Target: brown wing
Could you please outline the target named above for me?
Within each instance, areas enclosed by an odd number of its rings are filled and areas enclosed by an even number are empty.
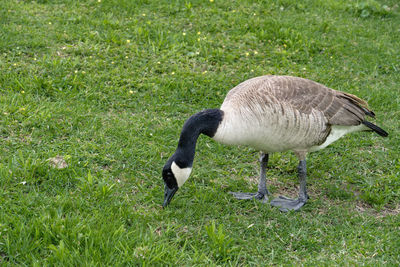
[[[334,125],[358,125],[364,121],[365,115],[374,116],[373,112],[367,109],[367,102],[353,95],[331,89],[321,84],[306,79],[291,77],[287,77],[288,81],[288,86],[286,86],[286,90],[291,91],[291,95],[290,99],[286,99],[291,105],[301,112],[309,114],[313,108],[314,109],[321,111],[327,119],[329,124]]]
[[[302,78],[287,76],[263,76],[248,80],[240,84],[229,92],[225,101],[229,101],[236,102],[235,99],[239,101],[245,99],[253,103],[257,102],[262,105],[277,104],[284,106],[288,105],[302,113],[309,114],[314,109],[321,111],[324,115],[330,125],[358,125],[364,121],[365,114],[374,117],[374,113],[368,109],[367,103],[363,100],[351,94],[346,93],[334,90],[316,82]]]

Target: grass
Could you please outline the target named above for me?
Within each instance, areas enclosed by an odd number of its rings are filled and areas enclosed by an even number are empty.
[[[2,0],[0,7],[0,265],[91,265],[201,265],[400,265],[400,253],[400,173],[399,104],[400,64],[399,6],[396,0],[324,1],[317,0],[297,1],[150,1],[144,0],[32,1]],[[258,173],[257,152],[245,147],[226,147],[204,137],[199,139],[192,177],[176,195],[168,209],[161,209],[163,197],[162,166],[175,149],[181,126],[188,116],[205,108],[215,108],[221,104],[227,91],[241,81],[264,74],[281,74],[305,77],[366,99],[377,115],[377,123],[391,134],[387,139],[368,133],[354,134],[338,141],[326,149],[308,156],[310,201],[301,212],[284,214],[275,209],[257,202],[234,201],[227,191],[256,191]],[[269,187],[273,194],[296,192],[296,159],[290,152],[272,155],[267,175]],[[64,160],[67,166],[58,168],[55,159]]]

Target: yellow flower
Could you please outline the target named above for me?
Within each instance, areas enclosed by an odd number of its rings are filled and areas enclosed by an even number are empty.
[[[197,31],[197,35],[200,35],[201,34],[200,30],[198,33]]]
[[[131,94],[135,93],[131,90],[128,92]]]
[[[182,36],[186,36],[186,32],[181,33],[184,35]]]
[[[209,0],[211,3],[215,1],[213,0]]]
[[[249,56],[249,53],[247,52],[244,54],[247,56]]]
[[[132,42],[128,39],[128,40],[125,41],[128,43]]]

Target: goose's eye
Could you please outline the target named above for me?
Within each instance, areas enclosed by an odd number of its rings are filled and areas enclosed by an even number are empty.
[[[175,178],[171,170],[167,170],[163,172],[163,178],[165,183],[169,188],[173,188],[177,186],[177,183]]]

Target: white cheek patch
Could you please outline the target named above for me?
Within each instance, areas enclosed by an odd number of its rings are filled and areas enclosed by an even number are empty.
[[[180,187],[181,187],[189,177],[191,172],[192,168],[189,167],[185,168],[181,168],[174,162],[172,162],[171,167],[171,169],[176,179],[179,188]]]

